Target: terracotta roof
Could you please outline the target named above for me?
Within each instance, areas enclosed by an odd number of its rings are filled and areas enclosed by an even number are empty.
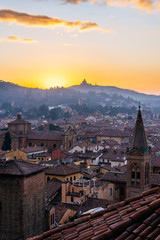
[[[154,239],[158,240],[160,235],[160,187],[156,187],[158,188],[151,189],[135,197],[129,198],[121,202],[114,204],[109,205],[106,209],[92,214],[88,214],[76,219],[72,222],[63,225],[57,228],[48,231],[36,237],[28,239],[41,240],[54,239],[58,240],[67,239],[82,240],[80,239],[103,240],[114,240],[112,239],[121,240],[125,240],[134,239],[138,240],[145,239],[151,240]]]
[[[67,164],[63,165],[58,165],[54,167],[50,168],[49,167],[46,171],[45,170],[46,174],[52,175],[65,176],[81,172],[81,170],[80,166],[73,164]]]
[[[59,180],[55,178],[52,179],[48,182],[46,183],[45,188],[46,196],[48,200],[51,196],[52,196],[61,188],[62,182]]]
[[[79,212],[83,213],[89,210],[94,208],[101,207],[106,208],[106,206],[111,202],[109,201],[104,199],[92,198],[89,197],[82,205],[71,204],[65,203],[59,203],[54,206],[55,208],[56,221],[59,223],[64,214],[67,210],[68,209],[72,210],[78,213],[79,215]]]
[[[20,150],[26,153],[31,153],[38,152],[45,151],[43,147],[42,147],[34,146],[36,147],[31,147],[21,148]]]
[[[42,132],[44,133],[32,132],[26,136],[28,137],[26,138],[31,139],[46,140],[62,140],[62,134],[59,132],[54,132],[50,133],[48,132],[46,133]]]
[[[40,172],[47,168],[38,165],[36,164],[28,163],[28,162],[21,160],[11,160],[9,161],[4,162],[4,164],[0,165],[0,175],[12,175],[21,176],[25,176],[36,173],[36,172]]]
[[[130,137],[130,133],[118,130],[117,128],[117,130],[109,129],[108,130],[98,133],[97,136],[101,136],[112,137]]]
[[[126,173],[116,172],[109,172],[111,171],[107,172],[103,175],[105,176],[102,176],[101,180],[111,182],[116,182],[125,183],[127,182]]]

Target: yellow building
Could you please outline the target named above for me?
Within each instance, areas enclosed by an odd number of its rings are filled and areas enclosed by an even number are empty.
[[[55,178],[61,181],[65,181],[68,180],[72,182],[72,181],[80,178],[81,176],[82,178],[81,169],[79,165],[76,165],[72,163],[73,164],[65,164],[57,165],[56,167],[52,167],[48,168],[45,172],[46,176],[46,182],[50,181],[53,178]]]
[[[8,160],[23,159],[21,160],[27,161],[31,163],[39,163],[38,159],[38,155],[43,154],[47,152],[47,150],[41,147],[26,147],[28,148],[16,149],[15,151],[11,150],[11,151],[6,153],[5,156],[7,160]]]

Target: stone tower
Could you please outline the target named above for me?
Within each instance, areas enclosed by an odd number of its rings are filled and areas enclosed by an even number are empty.
[[[128,150],[127,155],[127,197],[132,197],[142,193],[144,191],[150,188],[151,186],[151,162],[150,157],[151,159],[151,154],[147,144],[147,142],[141,113],[140,106],[139,109],[135,126],[133,134],[133,140],[131,148]]]

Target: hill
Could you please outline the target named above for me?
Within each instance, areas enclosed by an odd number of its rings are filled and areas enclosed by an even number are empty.
[[[61,104],[68,105],[74,104],[78,104],[78,103],[81,98],[82,103],[89,105],[100,105],[117,106],[126,107],[137,106],[139,101],[144,106],[156,108],[160,107],[160,96],[154,95],[149,95],[126,89],[122,89],[117,87],[111,86],[104,86],[94,85],[88,84],[85,80],[79,85],[75,85],[68,88],[59,88],[53,89],[53,88],[45,90],[36,88],[32,88],[22,87],[13,83],[7,82],[0,80],[0,103],[11,103],[22,107],[39,106],[43,104],[50,106],[56,106]]]

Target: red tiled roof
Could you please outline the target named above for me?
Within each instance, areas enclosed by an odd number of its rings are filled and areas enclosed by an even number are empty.
[[[107,172],[103,175],[105,176],[102,176],[101,180],[111,182],[118,182],[125,183],[127,182],[126,178],[126,174],[119,172],[109,172],[111,171]]]
[[[30,139],[47,140],[62,140],[62,134],[60,132],[44,133],[31,132],[31,133],[27,135],[27,138]]]
[[[97,136],[101,136],[112,137],[130,137],[131,134],[127,132],[123,132],[119,130],[114,130],[111,129],[107,130],[97,134]]]
[[[37,152],[44,151],[44,147],[40,147],[36,146],[35,147],[31,147],[21,148],[20,150],[23,152],[28,153],[32,153]]]
[[[10,160],[5,162],[1,165],[0,166],[0,175],[7,175],[24,176],[29,175],[34,173],[42,171],[47,168],[40,166],[36,164],[29,163],[22,160]]]
[[[62,182],[59,180],[55,178],[52,179],[48,182],[47,183],[45,186],[45,190],[47,199],[48,199],[53,195],[61,188]]]
[[[125,240],[134,239],[138,240],[145,239],[151,240],[154,239],[158,240],[160,235],[160,187],[156,187],[158,188],[151,189],[135,197],[129,198],[121,202],[114,204],[110,205],[105,209],[101,211],[92,214],[88,214],[76,219],[72,222],[63,225],[57,228],[48,231],[36,237],[27,239],[42,240],[55,240],[69,239],[78,240],[85,239],[98,240],[102,239],[107,240],[114,240],[112,239],[121,240]]]
[[[72,174],[81,172],[80,166],[73,164],[68,164],[64,165],[59,165],[55,167],[48,168],[45,172],[46,172],[46,174],[52,175],[65,176],[70,175]]]

